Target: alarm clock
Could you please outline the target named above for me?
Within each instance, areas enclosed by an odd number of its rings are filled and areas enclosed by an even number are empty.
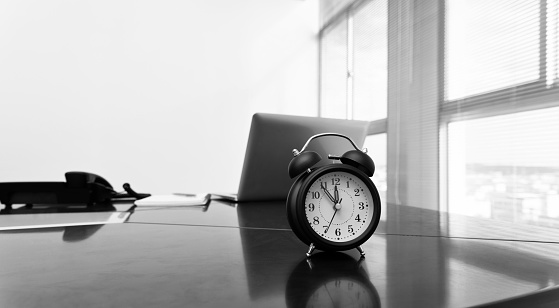
[[[357,249],[364,257],[365,253],[360,246],[369,239],[377,228],[380,218],[381,207],[379,193],[370,178],[374,174],[375,166],[373,160],[366,153],[366,149],[360,150],[350,138],[344,135],[335,133],[324,133],[311,136],[301,150],[293,149],[294,156],[288,167],[288,173],[291,178],[296,178],[289,191],[286,203],[287,217],[291,228],[298,238],[308,246],[307,257],[316,249],[324,251],[336,251]],[[327,156],[333,163],[317,167],[313,167],[323,159],[317,152],[304,151],[312,140],[327,136],[334,136],[346,139],[355,148],[339,156],[331,155]]]

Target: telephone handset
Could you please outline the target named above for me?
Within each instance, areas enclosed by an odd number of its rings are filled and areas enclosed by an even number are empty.
[[[92,173],[73,171],[71,172],[65,172],[65,176],[68,187],[84,187],[88,184],[95,184],[103,186],[112,190],[113,188],[111,184],[101,176]]]
[[[24,204],[28,206],[35,204],[80,204],[91,206],[106,204],[115,199],[124,198],[142,199],[151,195],[145,194],[137,193],[131,189],[129,184],[125,183],[123,187],[127,193],[117,193],[109,182],[101,176],[91,173],[74,171],[65,173],[66,182],[14,182],[0,183],[0,202],[6,206],[6,209],[11,209],[13,204]]]

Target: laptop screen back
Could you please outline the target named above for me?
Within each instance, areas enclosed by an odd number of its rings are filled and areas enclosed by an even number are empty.
[[[366,137],[369,123],[365,121],[360,121],[294,116],[258,113],[253,115],[238,193],[238,201],[258,201],[285,200],[293,181],[288,174],[288,165],[293,157],[292,150],[296,149],[300,150],[308,139],[312,136],[321,133],[337,133],[345,135],[352,139],[358,147],[362,147]],[[307,146],[307,151],[316,151],[324,158],[317,166],[332,163],[328,158],[328,154],[341,155],[347,151],[354,149],[350,142],[340,137],[327,136],[315,139]]]

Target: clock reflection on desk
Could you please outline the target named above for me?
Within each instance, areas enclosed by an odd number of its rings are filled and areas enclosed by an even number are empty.
[[[344,253],[319,253],[308,259],[303,260],[296,266],[287,282],[286,293],[287,307],[305,307],[310,308],[317,307],[380,307],[380,300],[377,291],[369,279],[367,272],[364,267],[363,258],[357,260]]]

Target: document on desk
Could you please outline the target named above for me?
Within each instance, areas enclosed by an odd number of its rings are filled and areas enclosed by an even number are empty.
[[[210,194],[178,194],[160,195],[155,195],[135,201],[134,204],[139,207],[151,207],[184,206],[203,206],[208,204],[210,200]]]

